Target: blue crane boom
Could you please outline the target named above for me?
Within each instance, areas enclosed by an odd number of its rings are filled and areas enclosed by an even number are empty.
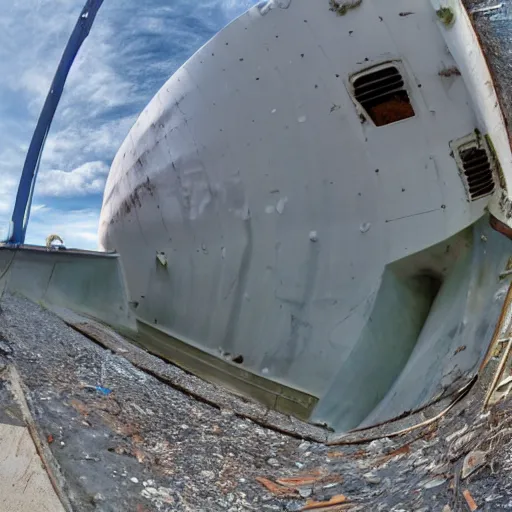
[[[39,118],[27,153],[19,184],[12,217],[9,236],[7,242],[14,245],[24,244],[26,232],[29,219],[32,199],[43,148],[57,108],[71,67],[79,50],[89,33],[99,10],[104,0],[87,0],[82,10],[62,56]]]

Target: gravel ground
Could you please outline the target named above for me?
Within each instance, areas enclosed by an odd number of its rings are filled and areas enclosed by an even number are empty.
[[[377,511],[428,511],[469,510],[464,491],[468,491],[481,510],[491,511],[512,509],[512,479],[508,476],[512,465],[512,419],[509,402],[503,401],[489,413],[481,415],[481,404],[484,387],[479,381],[455,407],[441,419],[403,435],[345,446],[329,446],[280,433],[239,416],[227,407],[217,407],[201,402],[134,366],[124,357],[103,348],[69,327],[53,314],[20,297],[6,296],[0,305],[0,365],[12,364],[16,367],[26,387],[26,397],[41,436],[59,465],[71,503],[76,511],[246,511],[352,510]],[[396,424],[360,433],[359,437],[387,436]],[[475,470],[467,479],[460,477],[466,460],[466,471]]]

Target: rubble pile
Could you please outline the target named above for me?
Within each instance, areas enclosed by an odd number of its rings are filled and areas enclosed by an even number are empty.
[[[166,363],[138,349],[136,366],[129,359],[135,357],[128,347],[107,349],[76,331],[50,312],[22,298],[7,295],[2,299],[0,318],[0,368],[15,367],[23,384],[26,399],[39,435],[60,474],[64,491],[76,511],[231,511],[395,511],[495,511],[512,509],[512,418],[509,393],[509,363],[505,361],[501,378],[493,391],[489,407],[484,407],[495,372],[503,360],[497,353],[484,374],[462,387],[460,391],[413,415],[373,428],[335,437],[326,432],[326,442],[317,442],[305,427],[286,433],[270,420],[266,426],[260,416],[249,418],[235,406],[231,409],[225,401],[200,400],[164,379]],[[197,379],[182,374],[179,379]]]

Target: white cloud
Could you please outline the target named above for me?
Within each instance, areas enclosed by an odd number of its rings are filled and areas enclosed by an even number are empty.
[[[33,209],[28,231],[30,240],[42,243],[49,232],[60,230],[62,236],[70,235],[73,245],[90,248],[96,244],[98,194],[103,190],[108,166],[139,113],[180,64],[227,22],[253,4],[254,0],[146,0],[107,0],[100,10],[90,35],[82,47],[72,68],[43,153],[36,191],[36,199],[43,197],[45,204]],[[16,0],[3,7],[0,19],[0,196],[0,237],[5,236],[25,155],[39,114],[58,63],[78,15],[84,4],[84,0]],[[61,208],[63,203],[72,204],[74,196],[89,209],[69,212],[67,220]]]
[[[51,209],[46,206],[41,206],[43,207],[32,211],[29,234],[27,238],[27,244],[44,245],[47,236],[51,234],[58,234],[64,241],[67,248],[77,248],[97,250],[98,246],[98,242],[97,233],[99,221],[99,212],[95,210],[73,210],[64,212],[60,210]]]
[[[104,162],[98,161],[88,162],[70,171],[56,170],[50,170],[43,173],[39,176],[36,189],[38,196],[55,197],[70,197],[83,196],[91,194],[100,194],[103,192],[108,171],[108,167]]]
[[[6,178],[2,178],[2,185],[0,188],[0,214],[7,214],[11,212],[14,201],[14,195],[16,191],[16,185],[15,180],[9,177],[4,177]]]

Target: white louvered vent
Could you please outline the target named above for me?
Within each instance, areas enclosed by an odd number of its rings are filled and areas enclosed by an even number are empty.
[[[459,169],[460,173],[470,201],[474,201],[489,195],[494,191],[495,185],[495,171],[496,165],[487,145],[482,137],[477,134],[473,134],[451,144]]]
[[[387,64],[375,67],[353,76],[351,80],[354,98],[368,116],[376,126],[383,126],[415,116],[401,71],[396,64]]]

